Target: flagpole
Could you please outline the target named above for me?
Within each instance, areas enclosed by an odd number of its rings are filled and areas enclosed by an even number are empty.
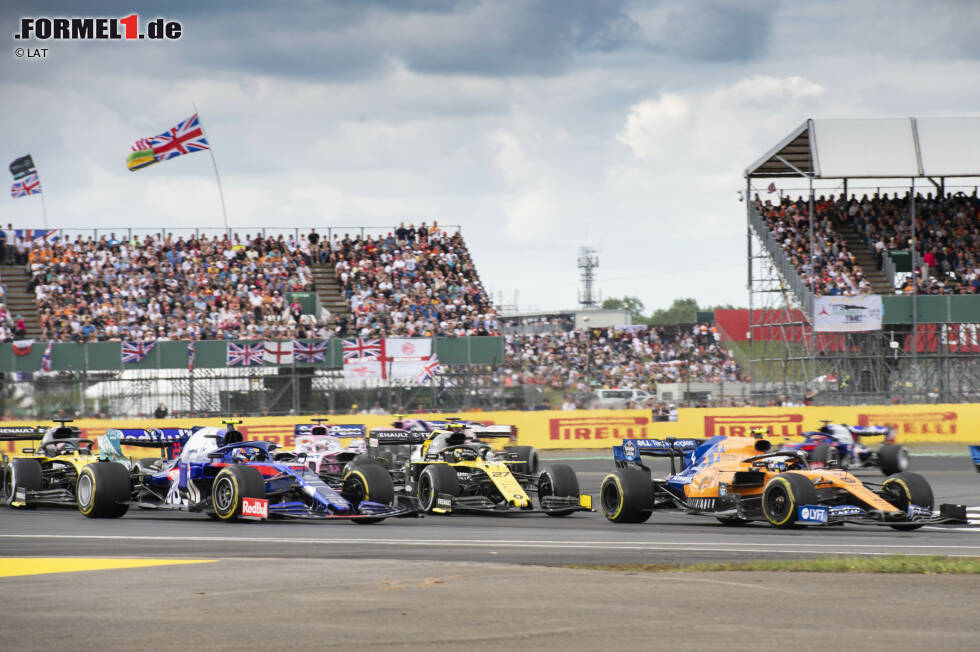
[[[194,111],[198,118],[202,133],[208,143],[208,149],[212,162],[214,171],[222,209],[225,230],[228,231],[228,222],[224,197],[220,177],[213,152],[213,146],[212,142],[208,137],[196,106],[193,102],[192,104]]]
[[[48,223],[46,212],[46,204],[44,198],[43,186],[41,186],[41,192],[37,193],[41,195],[42,210],[42,214],[44,223],[44,228],[47,229]],[[38,181],[40,184],[40,178],[36,161],[34,161],[32,156],[32,162],[34,162],[34,173],[38,176]]]
[[[42,192],[38,194],[41,194],[42,211],[44,226],[45,229],[47,229],[48,223],[46,212],[46,206],[44,198],[43,186],[42,188]]]

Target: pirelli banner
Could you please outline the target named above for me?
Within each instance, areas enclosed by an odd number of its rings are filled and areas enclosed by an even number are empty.
[[[766,427],[777,437],[798,437],[805,431],[818,429],[822,419],[853,425],[889,425],[897,431],[899,443],[944,442],[980,444],[980,404],[837,407],[680,409],[677,422],[652,422],[649,412],[638,410],[548,411],[525,412],[521,411],[479,412],[408,416],[430,419],[457,416],[486,423],[517,426],[517,443],[544,449],[606,448],[626,438],[639,438],[673,436],[707,437],[718,435],[746,435],[753,427]],[[293,446],[294,425],[312,422],[310,416],[245,418],[239,428],[249,440],[272,440],[289,449]],[[222,419],[79,420],[73,423],[82,429],[83,436],[95,440],[109,428],[190,427],[196,425],[222,426]],[[391,425],[392,416],[344,415],[329,418],[332,425],[363,426],[346,431],[352,433]],[[9,452],[28,446],[30,442],[0,441],[0,451]],[[1,425],[35,427],[43,422],[7,421]],[[126,451],[136,456],[146,456],[146,450]]]

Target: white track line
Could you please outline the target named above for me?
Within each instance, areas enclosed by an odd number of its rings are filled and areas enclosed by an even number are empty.
[[[650,541],[628,542],[592,541],[478,540],[408,539],[392,539],[386,540],[351,538],[272,538],[250,537],[189,537],[155,536],[4,534],[0,539],[50,539],[116,541],[170,542],[177,541],[192,543],[253,543],[341,545],[346,544],[427,547],[545,549],[621,550],[660,551],[682,548],[686,551],[694,549],[701,552],[760,552],[760,548],[773,553],[817,553],[859,551],[863,554],[892,554],[888,552],[875,552],[883,549],[973,551],[973,557],[980,551],[980,544],[970,545],[828,544],[801,543],[791,547],[785,543],[760,543],[742,544],[749,547],[733,547],[730,542],[662,542]]]

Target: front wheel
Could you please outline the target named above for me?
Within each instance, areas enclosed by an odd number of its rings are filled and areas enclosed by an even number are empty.
[[[455,497],[459,495],[459,483],[455,470],[448,465],[436,464],[429,464],[424,468],[419,477],[418,484],[418,498],[420,499],[423,511],[432,512],[438,508],[439,494]]]
[[[799,507],[803,505],[812,505],[817,503],[816,491],[810,480],[805,476],[793,473],[782,473],[770,479],[764,490],[762,500],[763,513],[767,521],[774,527],[785,528],[793,527],[796,523]]]
[[[342,486],[341,493],[356,509],[362,501],[368,501],[390,505],[394,500],[394,487],[390,476],[384,468],[376,464],[367,463],[357,465],[346,474]],[[353,519],[356,524],[369,524],[383,521],[384,517],[365,518]]]
[[[934,506],[934,496],[930,485],[924,477],[914,472],[902,472],[890,476],[882,483],[879,494],[882,498],[890,503],[898,510],[908,513],[909,504],[927,509],[931,512]],[[901,523],[891,524],[892,528],[898,530],[913,530],[922,527],[923,523]]]
[[[76,482],[76,500],[79,511],[88,518],[119,518],[128,511],[129,506],[126,502],[131,496],[130,472],[119,462],[95,462],[82,468]]]
[[[554,464],[547,467],[541,472],[538,482],[538,496],[540,504],[542,498],[549,496],[562,497],[573,497],[578,500],[579,494],[579,481],[574,471],[570,466],[563,464]],[[562,517],[574,513],[577,509],[555,510],[546,512],[549,516]]]
[[[605,476],[600,487],[600,506],[605,517],[610,521],[617,523],[641,523],[647,521],[651,516],[654,502],[653,483],[648,473],[637,469],[619,469]]]
[[[15,505],[18,490],[29,491],[37,491],[42,489],[43,483],[40,463],[36,459],[20,458],[13,458],[10,462],[3,475],[3,494],[2,503],[10,507],[29,508],[33,506],[25,500],[22,505]]]
[[[212,486],[212,505],[213,511],[218,520],[228,522],[238,520],[242,514],[242,498],[266,499],[264,478],[258,469],[243,465],[233,465],[222,468],[216,476]]]

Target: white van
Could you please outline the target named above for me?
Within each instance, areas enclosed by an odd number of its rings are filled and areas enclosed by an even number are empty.
[[[656,399],[655,395],[642,390],[632,389],[601,389],[594,391],[594,397],[592,404],[594,407],[602,409],[621,409],[626,407],[627,403],[631,401],[635,404],[650,399]]]

